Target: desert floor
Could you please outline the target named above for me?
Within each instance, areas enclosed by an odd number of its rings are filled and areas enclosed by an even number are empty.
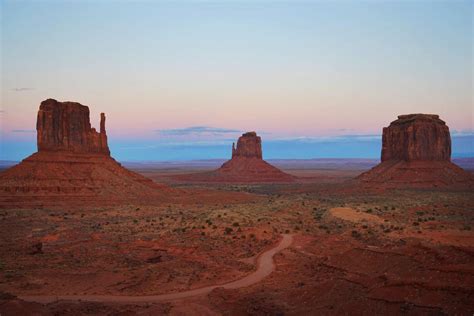
[[[15,315],[36,313],[40,315],[96,315],[213,315],[388,314],[447,314],[472,315],[474,308],[474,192],[442,190],[362,190],[350,182],[352,178],[369,166],[362,163],[358,165],[295,166],[285,165],[285,171],[303,178],[296,183],[255,185],[183,183],[172,180],[176,174],[209,170],[213,166],[130,166],[147,177],[190,192],[199,190],[211,192],[186,203],[167,203],[160,205],[133,204],[102,208],[90,207],[0,210],[0,315]],[[274,254],[274,271],[258,282],[244,287],[229,288],[221,285],[244,278],[256,270],[262,254],[277,246],[284,235],[293,237],[290,245]],[[150,296],[183,292],[210,286],[214,288],[195,296],[150,302],[104,301],[88,302],[85,297]],[[44,304],[27,301],[30,296],[50,297],[49,302]],[[50,300],[52,296],[65,296],[71,299]]]

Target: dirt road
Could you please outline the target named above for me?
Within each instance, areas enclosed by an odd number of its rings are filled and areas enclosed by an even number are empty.
[[[278,245],[260,254],[257,260],[257,269],[246,277],[223,284],[208,286],[196,289],[173,293],[156,295],[140,296],[103,295],[69,295],[49,296],[45,295],[35,296],[19,296],[21,300],[43,303],[49,303],[60,300],[79,301],[102,302],[125,303],[152,303],[180,299],[207,294],[216,288],[235,289],[249,286],[259,282],[272,273],[275,268],[273,260],[273,256],[280,251],[290,246],[293,240],[292,235],[287,234],[283,234],[282,239]]]

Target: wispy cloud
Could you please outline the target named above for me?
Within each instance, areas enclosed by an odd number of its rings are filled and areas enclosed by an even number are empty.
[[[465,129],[467,130],[452,130],[451,132],[451,136],[470,136],[474,135],[474,130],[470,129]]]
[[[36,131],[36,130],[20,129],[15,129],[10,132],[17,133],[35,133]]]
[[[17,87],[10,90],[17,92],[22,92],[34,90],[34,88],[26,87]]]
[[[347,134],[349,135],[327,136],[312,136],[290,137],[286,137],[273,139],[274,141],[289,142],[312,143],[335,142],[359,141],[381,140],[381,134]]]
[[[193,126],[191,127],[182,128],[174,129],[167,129],[155,130],[162,136],[220,136],[230,134],[240,133],[242,131],[234,129],[220,128],[205,126]]]

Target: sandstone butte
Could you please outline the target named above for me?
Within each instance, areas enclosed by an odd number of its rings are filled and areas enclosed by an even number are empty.
[[[101,114],[99,133],[91,126],[88,107],[75,102],[59,102],[53,99],[47,99],[41,103],[37,117],[37,145],[38,151],[25,159],[20,163],[0,173],[0,207],[58,205],[62,202],[69,203],[88,203],[95,202],[99,205],[133,199],[155,198],[163,198],[173,190],[146,178],[123,167],[110,156],[105,125],[105,113]]]
[[[260,137],[254,132],[246,132],[238,139],[237,144],[233,143],[232,148],[232,158],[223,164],[219,169],[210,172],[185,175],[180,175],[177,179],[186,181],[209,182],[236,183],[274,183],[293,182],[295,177],[284,172],[263,160],[262,149],[262,142]]]
[[[451,141],[449,128],[444,121],[440,119],[438,115],[428,114],[411,114],[407,115],[401,115],[387,127],[383,128],[382,143],[381,163],[357,177],[360,182],[377,187],[417,187],[421,188],[430,187],[472,187],[474,182],[471,174],[451,162]]]

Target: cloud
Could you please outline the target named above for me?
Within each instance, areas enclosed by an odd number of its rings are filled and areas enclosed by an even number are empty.
[[[11,89],[13,91],[18,92],[22,92],[34,90],[34,88],[26,87],[20,87]]]
[[[275,141],[288,142],[311,143],[341,142],[364,141],[381,140],[381,134],[349,134],[347,135],[330,136],[308,137],[309,136],[294,137],[280,138],[272,139]]]
[[[19,129],[15,129],[10,132],[17,133],[34,133],[37,131],[35,130]]]
[[[451,136],[470,136],[474,135],[474,130],[468,129],[464,130],[452,130],[451,132]]]
[[[174,129],[169,129],[155,130],[162,136],[222,136],[222,135],[239,133],[242,131],[234,129],[218,128],[206,126],[193,126],[191,127],[182,128]]]

